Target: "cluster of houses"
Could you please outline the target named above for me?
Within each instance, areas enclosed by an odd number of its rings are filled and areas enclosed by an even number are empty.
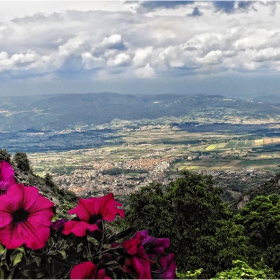
[[[94,195],[102,195],[109,192],[112,192],[116,195],[128,195],[151,183],[158,183],[167,184],[175,178],[169,174],[170,164],[173,159],[155,158],[144,157],[146,158],[134,159],[123,162],[116,162],[103,160],[93,164],[92,169],[87,170],[81,169],[76,169],[70,175],[64,174],[63,175],[53,174],[53,178],[59,187],[68,189],[74,192],[79,196],[86,197]],[[126,170],[126,173],[112,174],[103,171],[115,169]],[[131,169],[131,173],[127,172]]]

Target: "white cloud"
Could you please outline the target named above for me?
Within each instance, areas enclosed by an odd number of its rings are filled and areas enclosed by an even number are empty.
[[[63,56],[68,56],[80,50],[83,45],[88,38],[88,36],[86,35],[80,35],[78,36],[77,36],[68,40],[65,44],[59,46],[59,54]]]
[[[206,55],[202,58],[198,58],[198,62],[200,63],[213,64],[217,64],[221,62],[221,57],[222,59],[223,54],[221,50],[217,50],[215,51],[211,51]]]
[[[275,60],[273,61],[278,60],[276,61],[280,60],[280,47],[278,48],[268,48],[259,50],[257,54],[254,59],[256,61],[262,61]]]
[[[48,1],[42,0],[35,1],[15,0],[17,1],[11,0],[13,1],[1,1],[1,5],[0,14],[1,19],[9,20],[16,17],[22,18],[27,16],[31,17],[39,13],[43,13],[47,15],[50,15],[54,13],[60,13],[73,10],[82,12],[95,11],[120,12],[129,12],[134,13],[136,9],[131,9],[131,6],[137,7],[133,4],[129,5],[124,5],[122,1],[98,1],[94,0],[82,1],[69,1],[65,0],[61,1],[56,1],[52,0]]]
[[[242,11],[236,10],[233,14],[228,14],[221,11],[217,13],[211,3],[197,2],[184,6],[179,6],[173,9],[163,8],[151,11],[137,10],[140,4],[127,2],[115,4],[115,11],[109,2],[100,3],[95,5],[77,4],[62,5],[58,3],[57,12],[46,3],[44,5],[49,6],[44,13],[40,8],[35,14],[35,7],[27,17],[24,9],[21,13],[22,17],[16,17],[20,13],[14,12],[14,18],[4,18],[0,24],[0,70],[6,74],[13,71],[11,76],[22,75],[26,70],[26,75],[33,74],[51,75],[59,79],[61,75],[71,72],[73,77],[82,70],[85,77],[87,73],[94,73],[95,77],[115,76],[119,78],[126,77],[130,74],[146,78],[163,76],[170,77],[188,74],[196,75],[202,73],[206,75],[229,71],[244,72],[244,70],[257,73],[265,68],[269,71],[279,71],[280,47],[280,3],[275,3],[273,16],[271,12],[271,6],[265,6],[259,3],[254,3],[255,10]],[[199,17],[188,16],[196,6],[203,15]]]
[[[8,59],[9,57],[8,53],[6,52],[0,52],[0,60]]]
[[[9,56],[7,52],[1,52],[0,55],[0,69],[1,71],[6,70],[11,70],[23,68],[26,68],[27,65],[32,63],[35,62],[38,57],[36,53],[33,51],[29,51],[25,53],[14,54],[11,56]]]
[[[135,55],[133,59],[134,65],[138,67],[146,65],[147,63],[150,59],[153,49],[153,47],[149,46],[149,47],[138,49],[135,51]]]
[[[276,38],[274,37],[277,37],[277,42],[279,45],[280,34],[280,30],[269,30],[265,29],[261,28],[263,29],[258,29],[256,30],[251,34],[247,36],[236,41],[233,45],[237,50],[242,50],[251,48],[256,49],[257,49],[268,46],[269,45],[273,42],[274,43]]]
[[[118,54],[114,59],[109,59],[107,63],[108,66],[122,66],[127,65],[129,64],[131,60],[130,56],[124,53],[120,53],[122,54]]]
[[[114,34],[109,37],[105,37],[102,41],[101,44],[102,47],[106,48],[110,48],[115,49],[122,48],[124,47],[124,43],[120,34]]]
[[[136,75],[142,78],[151,78],[155,75],[155,71],[154,70],[150,65],[149,63],[144,67],[140,68],[135,71]]]
[[[99,57],[94,57],[91,53],[87,52],[86,52],[82,54],[82,61],[85,66],[85,69],[89,69],[100,68],[105,66],[105,60],[103,58]]]
[[[121,42],[122,42],[122,36],[119,34],[115,34],[113,35],[109,36],[111,37],[105,37],[102,42],[102,44],[106,47],[117,44]]]

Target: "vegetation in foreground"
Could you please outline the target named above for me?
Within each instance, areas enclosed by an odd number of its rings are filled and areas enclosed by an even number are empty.
[[[41,278],[50,279],[150,279],[154,278],[169,279],[174,279],[176,266],[174,262],[174,254],[167,254],[163,251],[170,245],[169,239],[152,237],[147,230],[133,232],[132,227],[117,233],[109,224],[118,216],[124,218],[125,211],[119,207],[123,205],[114,200],[112,192],[102,197],[84,199],[80,198],[77,206],[68,211],[69,216],[75,214],[75,218],[65,219],[58,219],[54,214],[54,203],[39,193],[38,188],[31,186],[26,186],[18,181],[14,176],[14,171],[10,163],[2,160],[0,164],[0,255],[1,259],[0,268],[0,279],[36,279]],[[25,154],[19,153],[12,159],[20,170],[28,171],[28,161]]]
[[[190,278],[192,272],[198,278],[280,278],[280,197],[277,193],[266,196],[259,196],[250,202],[237,213],[232,213],[220,197],[221,190],[214,187],[211,176],[205,176],[183,171],[182,177],[173,182],[164,190],[161,185],[152,185],[142,188],[140,192],[133,194],[130,198],[130,207],[124,220],[124,225],[129,225],[138,230],[146,227],[153,234],[160,237],[165,236],[170,238],[171,245],[169,250],[175,253],[175,262],[182,278]],[[260,273],[253,272],[258,270]]]
[[[237,213],[231,212],[227,204],[223,203],[220,197],[222,190],[214,187],[214,183],[211,176],[199,175],[187,171],[183,171],[180,178],[172,182],[165,188],[159,184],[152,184],[143,188],[137,193],[130,196],[130,206],[124,220],[116,220],[112,225],[111,231],[115,232],[130,227],[135,231],[148,230],[150,235],[170,239],[170,247],[165,250],[169,255],[174,253],[175,262],[177,266],[177,278],[194,278],[239,279],[243,278],[254,279],[279,278],[280,274],[280,196],[273,193],[273,188],[268,195],[257,196]],[[33,174],[28,163],[28,159],[24,153],[18,153],[13,158],[4,150],[0,151],[0,160],[5,160],[12,163],[15,169],[17,179],[22,178],[28,186],[32,180],[37,181],[40,192],[54,198],[61,196],[58,202],[62,211],[57,213],[58,217],[64,217],[68,219],[67,210],[73,208],[64,200],[67,196],[71,197],[72,203],[76,198],[74,194],[62,194],[52,181],[50,176],[41,178]],[[40,262],[32,264],[40,268]],[[15,259],[18,254],[14,254],[11,258]],[[44,278],[43,274],[39,277]]]

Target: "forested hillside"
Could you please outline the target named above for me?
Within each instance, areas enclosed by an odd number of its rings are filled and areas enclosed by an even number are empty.
[[[236,116],[247,116],[256,118],[261,117],[269,118],[279,114],[279,107],[271,104],[240,99],[226,98],[219,95],[195,95],[191,96],[167,94],[151,95],[126,95],[114,93],[98,93],[76,94],[64,94],[50,95],[18,97],[3,97],[0,106],[0,121],[1,119],[0,131],[17,131],[29,129],[42,130],[55,130],[72,129],[76,126],[85,126],[98,125],[110,122],[115,119],[128,120],[153,119],[169,116],[178,117],[184,115],[190,115],[199,112],[204,116],[222,115],[233,114]],[[18,121],[20,118],[20,125]]]

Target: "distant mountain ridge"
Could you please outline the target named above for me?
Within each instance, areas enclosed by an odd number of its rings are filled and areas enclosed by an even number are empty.
[[[152,119],[168,116],[178,117],[196,112],[210,112],[214,110],[218,110],[222,113],[231,109],[251,115],[266,114],[280,114],[280,103],[278,107],[262,103],[240,99],[226,98],[219,95],[197,95],[191,96],[167,94],[151,95],[128,95],[104,92],[105,93],[66,94],[18,97],[3,97],[0,106],[0,131],[18,131],[24,129],[34,129],[41,130],[56,129],[58,130],[65,129],[79,125],[97,125],[110,122],[114,119],[132,120],[145,118]]]
[[[271,104],[280,103],[280,95],[269,95],[265,96],[260,96],[253,99],[254,102],[261,102]]]

